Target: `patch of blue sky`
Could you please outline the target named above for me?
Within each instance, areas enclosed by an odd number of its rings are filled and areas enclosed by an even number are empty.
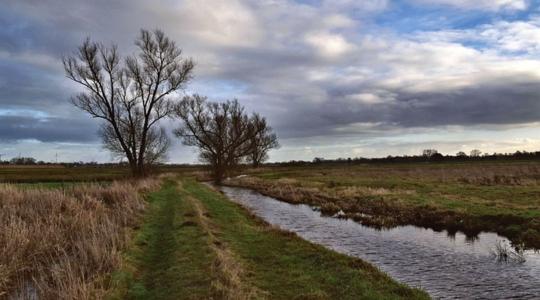
[[[302,4],[304,4],[312,6],[319,6],[321,4],[321,0],[294,0],[294,2]]]
[[[412,4],[407,1],[397,1],[392,3],[390,8],[376,16],[375,21],[378,26],[391,28],[398,33],[407,33],[419,31],[433,31],[445,29],[460,29],[472,27],[489,22],[493,16],[489,13],[480,13],[477,11],[466,11],[454,8],[421,4]]]
[[[489,24],[499,20],[511,21],[528,19],[531,14],[538,13],[538,9],[531,5],[528,10],[508,10],[502,9],[498,11],[493,11],[477,9],[467,9],[454,7],[442,4],[437,4],[421,3],[403,0],[392,1],[387,9],[374,16],[374,22],[377,26],[385,28],[390,28],[397,33],[408,33],[422,31],[432,31],[454,29],[460,30],[478,27],[484,24]]]
[[[5,116],[9,116],[14,117],[12,116],[23,117],[29,117],[37,119],[45,119],[51,116],[47,113],[42,111],[29,109],[11,108],[1,108],[0,111],[0,117]]]
[[[205,80],[201,78],[195,82],[195,81],[189,86],[188,93],[197,93],[197,91],[204,91],[204,94],[209,97],[211,101],[220,101],[234,98],[238,97],[246,91],[249,85],[237,80],[215,79],[209,79]]]

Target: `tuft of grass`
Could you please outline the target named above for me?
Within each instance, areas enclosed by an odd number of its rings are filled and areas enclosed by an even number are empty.
[[[495,245],[494,249],[492,251],[493,256],[497,259],[498,262],[503,262],[507,263],[512,262],[521,264],[526,262],[526,258],[525,256],[524,249],[521,247],[514,248],[507,244],[499,240]]]
[[[215,255],[215,259],[212,263],[212,271],[216,278],[212,283],[212,294],[219,299],[258,299],[265,298],[266,293],[250,285],[243,279],[245,275],[245,271],[242,264],[237,257],[231,250],[228,245],[218,238],[220,229],[211,219],[209,214],[198,199],[188,196],[187,198],[196,212],[198,223],[208,236],[209,245]]]
[[[22,189],[12,185],[0,185],[0,254],[0,296],[28,299],[89,299],[102,298],[108,285],[107,275],[120,266],[122,249],[126,246],[129,239],[129,228],[135,226],[145,206],[144,201],[140,194],[154,189],[158,186],[158,180],[146,180],[133,183],[115,182],[106,187],[92,184],[82,184],[65,191],[46,188]]]

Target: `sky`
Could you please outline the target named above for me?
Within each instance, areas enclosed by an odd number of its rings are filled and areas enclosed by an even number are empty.
[[[4,160],[21,155],[48,161],[89,161],[108,162],[114,159],[101,145],[97,132],[100,123],[72,105],[68,99],[82,90],[66,78],[61,61],[62,56],[70,54],[88,37],[108,45],[117,44],[122,54],[129,55],[135,52],[134,40],[141,29],[161,29],[183,49],[183,54],[196,62],[193,81],[178,96],[195,93],[206,95],[213,102],[236,98],[249,110],[265,115],[279,137],[281,148],[270,153],[270,161],[310,160],[314,157],[377,157],[419,154],[426,148],[434,148],[445,154],[478,149],[488,152],[540,151],[540,3],[536,0],[255,0],[123,0],[0,0],[0,153]],[[197,151],[174,140],[169,156],[170,163],[197,163]],[[171,130],[180,123],[171,119],[161,124]]]

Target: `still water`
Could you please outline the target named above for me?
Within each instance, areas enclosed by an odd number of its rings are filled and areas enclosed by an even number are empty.
[[[252,190],[233,187],[219,187],[223,192],[232,200],[248,208],[264,220],[285,230],[294,232],[305,239],[345,254],[358,257],[370,262],[397,280],[411,286],[425,289],[434,299],[540,299],[540,254],[530,251],[525,253],[526,262],[522,263],[512,262],[500,262],[495,259],[493,251],[497,243],[508,243],[507,239],[493,233],[481,233],[477,239],[472,240],[459,233],[452,237],[445,232],[439,232],[413,226],[404,226],[382,231],[367,227],[353,221],[321,216],[319,212],[306,205],[293,205],[260,194]]]

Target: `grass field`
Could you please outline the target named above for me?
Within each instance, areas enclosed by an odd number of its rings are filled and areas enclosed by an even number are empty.
[[[217,192],[193,180],[187,179],[178,182],[168,181],[159,192],[152,194],[149,198],[150,206],[142,228],[136,236],[133,247],[126,253],[126,267],[115,274],[116,287],[110,295],[114,299],[293,299],[428,299],[426,294],[397,283],[370,265],[360,260],[336,253],[303,240],[292,234],[278,230],[262,222]]]
[[[0,235],[0,298],[27,292],[57,297],[134,299],[401,299],[428,299],[424,292],[399,284],[372,266],[360,260],[336,253],[268,225],[219,193],[191,178],[197,168],[165,167],[155,173],[170,173],[159,189],[156,184],[153,192],[124,179],[128,169],[97,167],[66,168],[62,167],[2,167],[0,171],[3,181],[19,183],[0,187],[0,220],[4,229]],[[248,187],[292,203],[306,203],[320,207],[324,214],[333,214],[341,210],[350,218],[368,225],[383,227],[411,224],[454,232],[460,230],[472,235],[481,231],[495,231],[529,247],[540,248],[540,162],[499,162],[466,164],[437,163],[346,165],[313,165],[301,167],[266,167],[242,172],[249,175],[229,180],[227,184]],[[147,195],[142,206],[139,190]],[[37,285],[28,291],[30,279]],[[44,235],[47,243],[33,243],[42,239]]]
[[[128,178],[130,174],[129,167],[113,166],[78,166],[50,165],[46,166],[32,165],[27,166],[9,165],[0,165],[0,183],[43,183],[56,184],[60,185],[67,182],[90,181],[108,181]],[[167,173],[174,173],[181,174],[200,169],[199,167],[181,166],[171,166],[163,165],[151,171],[156,174]]]
[[[447,229],[450,233],[461,230],[473,236],[481,231],[495,231],[507,236],[517,243],[523,243],[529,247],[540,248],[540,162],[501,162],[491,163],[479,162],[477,163],[423,163],[367,165],[314,165],[302,167],[272,167],[248,172],[249,176],[231,180],[228,184],[248,187],[289,202],[298,203],[306,203],[321,207],[323,212],[331,215],[343,209],[347,216],[365,224],[380,227],[390,227],[398,225],[412,224],[439,229]]]
[[[4,230],[0,232],[0,297],[87,299],[373,299],[429,299],[427,293],[398,283],[371,265],[361,260],[336,253],[270,226],[214,190],[184,175],[172,174],[161,181],[161,189],[155,179],[148,181],[108,181],[97,184],[80,181],[60,182],[56,181],[13,184],[0,186],[0,223]],[[95,178],[95,170],[86,169],[84,177]]]

